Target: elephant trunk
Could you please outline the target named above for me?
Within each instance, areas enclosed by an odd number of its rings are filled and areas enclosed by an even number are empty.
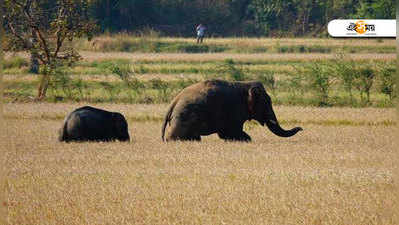
[[[290,137],[294,135],[299,131],[304,130],[300,127],[296,127],[290,130],[284,130],[279,124],[273,110],[271,108],[271,112],[269,116],[266,117],[268,117],[265,122],[270,131],[274,133],[276,135],[282,137]]]

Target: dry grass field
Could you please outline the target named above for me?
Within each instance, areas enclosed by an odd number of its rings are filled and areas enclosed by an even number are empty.
[[[249,46],[253,45],[257,46],[261,45],[272,46],[277,44],[284,45],[305,45],[309,46],[313,45],[332,46],[338,46],[349,45],[362,46],[366,47],[371,45],[382,46],[395,46],[395,39],[391,38],[371,39],[367,39],[360,41],[356,38],[347,38],[343,39],[329,38],[257,38],[241,37],[225,38],[227,37],[219,38],[214,38],[206,38],[204,43],[215,44],[221,44],[245,46]],[[101,41],[112,41],[116,39],[128,39],[137,40],[143,37],[138,37],[130,36],[126,34],[117,34],[117,35],[96,37],[94,41],[96,40]],[[153,38],[149,37],[148,39],[156,39],[161,40],[167,42],[187,42],[185,43],[195,42],[196,40],[192,38],[166,37],[160,37]],[[86,43],[93,43],[83,39],[80,41]]]
[[[209,62],[222,61],[226,59],[232,59],[238,62],[251,62],[264,61],[273,62],[286,61],[303,62],[319,60],[334,59],[334,54],[311,53],[306,54],[294,53],[247,53],[249,54],[242,53],[238,54],[234,53],[139,53],[117,52],[100,52],[82,51],[80,53],[84,60],[88,61],[110,59],[127,59],[132,60],[132,62],[142,61],[149,62],[195,62],[199,63],[204,62]],[[357,53],[355,54],[347,54],[348,57],[355,60],[376,60],[387,61],[396,59],[396,54],[388,53]],[[6,53],[4,57],[9,58],[15,55],[28,58],[28,55],[24,53]]]
[[[38,77],[27,72],[28,55],[23,53],[6,53],[9,66],[2,77],[9,103],[3,105],[4,120],[0,122],[0,174],[3,169],[7,173],[6,202],[0,202],[8,211],[8,222],[13,225],[28,224],[151,224],[242,224],[365,225],[399,225],[397,197],[397,178],[394,171],[398,169],[398,122],[396,113],[391,104],[357,105],[364,108],[291,106],[287,100],[292,88],[285,89],[296,70],[293,66],[309,65],[314,62],[330,63],[337,59],[337,53],[345,53],[344,63],[352,60],[359,65],[370,66],[393,65],[394,59],[395,39],[324,39],[208,38],[202,46],[195,45],[194,39],[186,38],[135,37],[123,35],[97,37],[91,42],[79,39],[75,44],[84,59],[69,71],[75,83],[82,80],[82,98],[67,98],[61,93],[49,91],[55,99],[65,97],[64,103],[34,102]],[[166,92],[159,92],[148,85],[157,78],[171,85],[189,79],[198,80],[207,79],[228,59],[234,60],[237,66],[257,79],[257,73],[272,73],[281,89],[273,99],[281,102],[273,107],[283,128],[301,126],[305,130],[290,138],[281,138],[252,121],[245,124],[244,129],[253,138],[251,143],[226,142],[213,135],[202,138],[202,142],[161,142],[161,123],[168,104],[131,104],[142,102],[140,96],[124,105],[121,101],[138,93],[127,93],[119,76],[112,75],[108,67],[117,63],[129,66],[133,71],[134,77],[151,88],[142,94],[155,99],[165,97]],[[67,113],[86,104],[124,114],[129,124],[131,143],[58,143],[57,134]],[[382,102],[388,97],[371,93],[372,100]],[[66,84],[62,90],[80,89]],[[376,80],[373,88],[377,91],[380,80]],[[333,96],[340,100],[343,95]],[[300,105],[310,104],[298,101]]]
[[[141,105],[101,104],[96,106],[111,110],[121,111],[128,119],[132,143],[57,143],[57,131],[66,113],[83,104],[5,104],[4,109],[6,133],[1,134],[8,140],[1,145],[8,158],[6,166],[8,173],[8,208],[10,224],[320,224],[349,224],[354,225],[377,224],[398,225],[393,215],[399,210],[395,197],[396,185],[393,176],[397,163],[397,129],[394,109],[359,108],[323,108],[279,106],[274,109],[284,128],[300,125],[305,129],[290,139],[279,138],[263,127],[249,123],[244,127],[253,139],[253,143],[240,143],[224,142],[213,135],[203,138],[202,142],[187,142],[161,143],[160,136],[161,118],[166,109],[166,105]]]
[[[331,38],[271,38],[239,38],[235,37],[233,38],[210,38],[206,39],[206,43],[215,44],[223,44],[244,46],[257,45],[274,45],[278,44],[283,45],[305,45],[312,46],[310,45],[333,46],[347,46],[349,45],[362,46],[366,47],[371,45],[382,46],[395,46],[395,40],[386,38],[382,39],[371,39],[359,41],[358,39],[354,38],[350,39],[350,38],[341,39]],[[194,40],[190,38],[162,38],[162,40],[173,41],[191,42]],[[112,39],[109,37],[101,37],[98,39]]]

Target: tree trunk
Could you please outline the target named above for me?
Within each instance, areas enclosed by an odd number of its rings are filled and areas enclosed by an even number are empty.
[[[40,100],[44,99],[46,96],[47,91],[49,83],[49,78],[50,78],[48,73],[46,73],[42,75],[38,89],[38,92],[37,99]]]
[[[32,48],[31,52],[29,72],[31,73],[38,74],[39,72],[39,65],[38,54],[36,49]],[[32,29],[32,38],[30,39],[28,44],[32,46],[35,46],[37,43],[36,35]]]
[[[30,63],[29,72],[31,73],[38,74],[39,72],[39,64],[37,52],[34,50],[32,50],[31,53]]]

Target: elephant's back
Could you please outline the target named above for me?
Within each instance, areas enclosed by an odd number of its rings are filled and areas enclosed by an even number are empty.
[[[184,89],[176,96],[175,100],[187,100],[198,101],[207,98],[207,99],[215,97],[220,97],[231,94],[234,92],[234,85],[230,82],[225,81],[221,80],[205,80],[207,81],[200,82],[189,86]]]
[[[66,122],[66,126],[68,133],[72,133],[76,132],[79,133],[83,131],[99,134],[106,132],[109,128],[110,121],[110,117],[105,113],[101,113],[103,112],[82,109],[82,110],[75,111],[70,114]]]

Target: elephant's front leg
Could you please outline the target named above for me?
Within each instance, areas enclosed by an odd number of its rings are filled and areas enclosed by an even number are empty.
[[[230,141],[240,141],[249,142],[251,141],[251,137],[248,134],[241,130],[235,132],[227,131],[228,132],[223,131],[218,133],[218,136],[222,139]]]

